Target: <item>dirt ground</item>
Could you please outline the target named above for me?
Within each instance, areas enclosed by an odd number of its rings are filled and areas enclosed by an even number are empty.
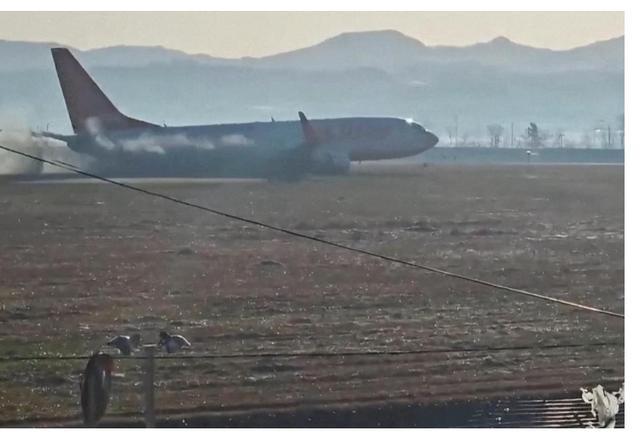
[[[194,412],[252,412],[256,410],[380,403],[428,403],[551,394],[579,395],[579,387],[601,384],[617,390],[624,379],[624,321],[490,289],[271,232],[103,184],[55,183],[22,183],[0,180],[0,358],[39,355],[88,355],[115,334],[140,332],[147,343],[155,343],[160,329],[183,334],[193,342],[192,354],[406,350],[434,350],[423,354],[372,356],[157,360],[156,403],[160,415]],[[623,166],[444,166],[408,168],[358,168],[353,176],[316,178],[296,183],[237,182],[144,182],[137,185],[194,202],[348,244],[536,292],[624,313],[624,255]],[[0,424],[79,416],[78,377],[86,362],[74,361],[0,362]],[[137,416],[140,409],[140,360],[120,359],[109,415]]]

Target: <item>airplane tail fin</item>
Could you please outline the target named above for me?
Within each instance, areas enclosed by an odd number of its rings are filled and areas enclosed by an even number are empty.
[[[158,127],[154,124],[131,118],[121,113],[111,102],[71,53],[67,48],[52,48],[51,50],[58,77],[74,132],[78,134],[152,127]]]
[[[298,114],[301,124],[303,132],[305,143],[309,146],[314,146],[320,143],[320,138],[318,134],[314,128],[308,120],[305,114],[301,111],[299,111]]]

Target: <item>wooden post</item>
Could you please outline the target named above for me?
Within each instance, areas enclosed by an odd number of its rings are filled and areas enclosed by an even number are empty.
[[[154,345],[147,345],[143,346],[145,357],[143,365],[143,384],[144,406],[144,418],[146,427],[155,427],[154,395],[154,375],[155,367],[154,358],[156,346]]]

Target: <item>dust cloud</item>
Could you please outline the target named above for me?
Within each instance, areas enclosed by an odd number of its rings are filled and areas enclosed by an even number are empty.
[[[0,144],[35,156],[39,156],[49,160],[60,161],[72,164],[78,167],[87,167],[89,159],[70,150],[65,142],[51,138],[36,135],[25,127],[14,126],[10,128],[4,127],[0,132]],[[47,165],[25,157],[6,151],[0,150],[0,175],[17,175],[26,174],[59,173],[65,171],[52,165]]]

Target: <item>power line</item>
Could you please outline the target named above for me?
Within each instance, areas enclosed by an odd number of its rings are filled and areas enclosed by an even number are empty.
[[[547,302],[559,304],[614,317],[624,319],[624,314],[540,294],[460,274],[402,259],[393,257],[347,245],[252,219],[235,215],[195,203],[188,202],[168,195],[135,186],[91,173],[69,164],[47,159],[0,145],[0,149],[37,161],[70,171],[74,173],[118,186],[126,189],[169,201],[174,203],[204,211],[233,220],[243,222],[288,235],[324,244],[337,248],[399,264],[443,275],[449,277],[533,298]]]
[[[272,352],[250,353],[211,353],[176,355],[155,356],[155,359],[164,360],[196,360],[219,359],[251,359],[274,358],[325,358],[348,357],[392,356],[460,353],[493,352],[527,350],[562,349],[592,347],[611,347],[624,345],[619,342],[594,342],[590,343],[543,344],[527,345],[499,346],[465,347],[402,350],[339,351],[335,352],[316,351],[308,352]],[[15,356],[1,357],[0,362],[55,361],[87,360],[88,355],[37,355],[35,356]],[[112,356],[116,359],[127,360],[145,360],[148,356],[137,356]]]

